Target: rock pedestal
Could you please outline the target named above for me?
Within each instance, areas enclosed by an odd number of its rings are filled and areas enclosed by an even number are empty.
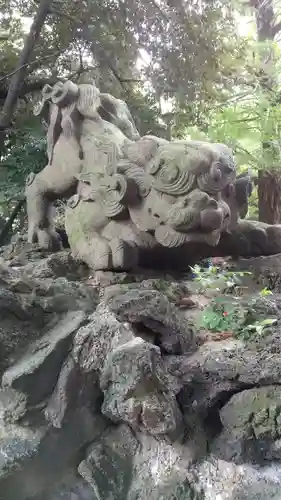
[[[192,323],[189,312],[178,307],[179,297],[187,294],[189,283],[183,275],[177,279],[169,275],[116,274],[112,273],[91,276],[67,252],[37,259],[16,268],[1,261],[0,274],[1,285],[0,336],[1,351],[0,428],[0,500],[136,500],[149,498],[153,500],[279,500],[281,488],[281,397],[280,389],[281,365],[280,333],[281,303],[278,293],[260,300],[256,307],[263,307],[277,318],[277,322],[260,341],[246,343],[236,339],[203,342],[199,331]],[[68,277],[62,277],[64,268]]]

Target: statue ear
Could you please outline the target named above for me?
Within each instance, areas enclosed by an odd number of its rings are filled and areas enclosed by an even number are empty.
[[[253,189],[253,183],[251,179],[249,179],[248,188],[248,198],[252,195]]]
[[[101,104],[99,108],[98,107],[98,112],[102,119],[103,119],[109,122],[112,122],[112,120],[116,120],[116,107],[110,98],[105,94],[100,94],[100,98]]]
[[[241,219],[244,219],[246,216],[248,212],[248,203],[246,203],[241,207],[239,207],[239,214]]]
[[[247,202],[248,198],[251,196],[253,188],[252,182],[248,176],[244,176],[246,177],[241,177],[237,179],[235,185],[236,197],[239,204],[243,204]]]

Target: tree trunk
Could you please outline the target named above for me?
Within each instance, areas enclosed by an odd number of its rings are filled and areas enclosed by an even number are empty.
[[[267,170],[260,171],[258,178],[258,198],[259,220],[271,224],[277,224],[281,223],[281,170],[271,169],[269,165]],[[275,18],[273,6],[273,0],[250,0],[251,5],[255,10],[256,23],[258,40],[259,42],[272,41],[279,30],[280,26],[275,24]],[[264,53],[263,57],[265,64],[265,69],[264,74],[261,80],[261,84],[267,92],[274,84],[272,80],[274,61],[271,52],[263,48]]]
[[[51,7],[52,0],[40,0],[37,12],[31,26],[30,31],[25,40],[24,46],[15,72],[11,79],[8,92],[0,117],[0,157],[4,150],[6,130],[10,127],[12,118],[17,104],[18,97],[26,75],[28,71],[28,64],[34,48],[39,38],[41,31]]]
[[[4,245],[6,241],[6,239],[13,227],[13,223],[16,218],[20,212],[25,203],[25,198],[23,197],[18,201],[11,214],[8,220],[4,225],[1,231],[0,232],[0,246]]]
[[[259,220],[265,222],[269,224],[280,224],[281,220],[281,170],[268,170],[259,172],[258,183],[258,198]]]

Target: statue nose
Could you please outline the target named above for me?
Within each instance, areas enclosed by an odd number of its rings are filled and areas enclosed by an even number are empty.
[[[219,210],[209,209],[205,209],[200,212],[201,226],[202,229],[211,231],[216,229],[220,229],[222,224],[223,216],[222,212]]]

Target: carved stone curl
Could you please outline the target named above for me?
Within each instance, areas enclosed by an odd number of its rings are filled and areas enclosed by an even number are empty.
[[[197,243],[214,247],[219,243],[221,236],[237,225],[240,213],[245,216],[251,181],[247,176],[236,179],[235,164],[231,150],[226,145],[195,141],[168,141],[152,136],[140,137],[125,103],[107,94],[101,94],[94,84],[76,85],[70,81],[43,88],[41,103],[35,109],[36,115],[49,109],[49,128],[47,136],[48,164],[45,169],[34,177],[33,182],[27,182],[26,190],[29,225],[28,241],[36,241],[45,248],[56,248],[59,242],[51,215],[51,202],[58,198],[68,198],[65,217],[65,226],[72,251],[94,269],[129,269],[139,263],[142,251],[153,252],[159,246],[171,249]]]

